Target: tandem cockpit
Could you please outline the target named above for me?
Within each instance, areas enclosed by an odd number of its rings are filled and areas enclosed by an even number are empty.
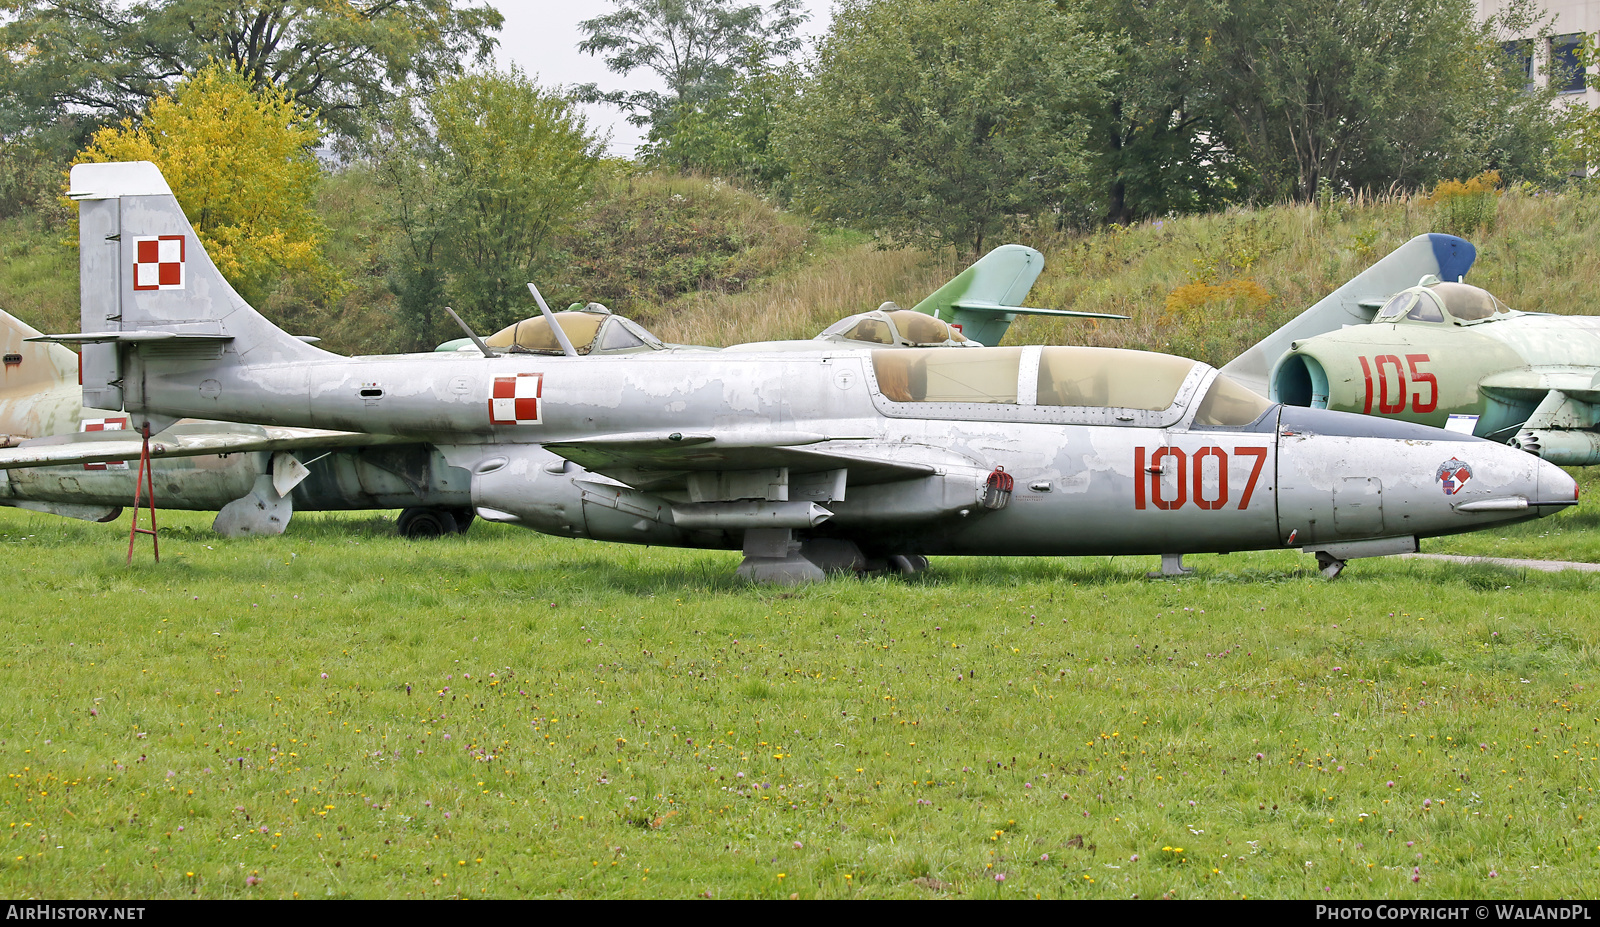
[[[982,421],[1024,421],[1118,426],[1224,428],[1247,430],[1272,427],[1267,413],[1276,405],[1202,363],[1172,355],[1119,349],[1070,346],[1028,346],[920,351],[880,350],[872,352],[871,370],[876,384],[875,402],[884,414],[893,417],[939,418]]]
[[[551,313],[578,355],[612,356],[661,351],[684,350],[704,351],[712,349],[666,343],[634,321],[614,313],[600,303],[591,302],[586,305],[573,304],[566,311]],[[511,354],[538,354],[561,355],[564,351],[543,315],[520,320],[488,336],[484,341],[489,348]],[[477,351],[470,339],[462,338],[441,344],[435,351]]]

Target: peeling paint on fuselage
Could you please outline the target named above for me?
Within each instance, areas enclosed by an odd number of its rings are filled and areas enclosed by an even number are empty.
[[[921,481],[851,487],[815,535],[847,537],[870,549],[923,553],[1059,555],[1223,551],[1281,546],[1292,534],[1346,538],[1333,514],[1340,480],[1384,474],[1382,502],[1406,535],[1444,534],[1529,515],[1464,515],[1451,506],[1466,499],[1537,493],[1539,460],[1461,435],[1416,441],[1309,434],[1289,436],[1281,452],[1275,428],[1191,430],[1182,420],[1165,427],[1072,424],[1072,410],[997,404],[946,404],[923,415],[884,415],[864,377],[867,352],[842,351],[801,355],[566,357],[515,355],[487,358],[466,353],[323,360],[250,369],[232,357],[177,373],[170,359],[144,380],[143,400],[151,411],[396,435],[439,444],[452,465],[471,471],[493,457],[509,463],[474,479],[472,502],[551,533],[634,542],[738,547],[740,535],[679,531],[665,514],[652,521],[628,508],[665,510],[680,496],[638,494],[636,502],[584,502],[584,470],[547,472],[553,457],[539,445],[617,434],[712,434],[725,444],[782,431],[828,438],[807,447],[933,465],[936,474]],[[538,373],[543,388],[526,424],[493,422],[493,382]],[[1446,498],[1430,478],[1463,443],[1483,461],[1482,474],[1461,498]],[[977,506],[985,474],[1002,466],[1018,483],[1011,504],[994,512]],[[1279,518],[1281,492],[1292,493],[1293,526]],[[1347,415],[1319,412],[1343,427]],[[208,393],[200,387],[209,378],[221,385]]]

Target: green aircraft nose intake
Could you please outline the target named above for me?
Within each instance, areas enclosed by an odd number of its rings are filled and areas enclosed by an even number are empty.
[[[1323,367],[1316,359],[1308,355],[1291,353],[1283,358],[1273,376],[1271,398],[1289,405],[1322,409],[1327,408],[1329,391],[1327,377]]]

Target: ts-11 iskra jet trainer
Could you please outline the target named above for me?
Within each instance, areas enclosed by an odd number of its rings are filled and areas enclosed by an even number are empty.
[[[1576,483],[1557,467],[1502,445],[1422,426],[1272,403],[1194,361],[1162,354],[1076,347],[868,349],[852,344],[808,352],[645,353],[617,356],[440,353],[350,358],[327,353],[280,330],[245,303],[217,273],[156,167],[142,163],[78,165],[71,193],[80,202],[83,332],[49,338],[82,345],[84,404],[127,411],[134,428],[158,432],[181,417],[324,430],[303,439],[309,448],[342,433],[427,443],[469,476],[477,515],[561,536],[743,551],[742,576],[789,583],[818,578],[826,568],[922,567],[927,555],[1072,555],[1161,554],[1172,569],[1184,553],[1297,547],[1315,554],[1331,576],[1350,558],[1416,550],[1417,539],[1536,517],[1576,503]],[[130,447],[97,455],[22,447],[1,452],[11,466],[126,457]],[[187,448],[180,436],[155,435],[154,454],[217,453]]]

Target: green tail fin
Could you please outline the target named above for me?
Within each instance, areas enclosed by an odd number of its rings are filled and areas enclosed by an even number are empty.
[[[1021,305],[1044,268],[1043,254],[1033,248],[1009,243],[993,250],[915,306],[915,310],[938,318],[958,328],[965,337],[989,346],[998,344],[1018,314],[1123,319],[1127,316],[1059,310],[1031,308]]]

